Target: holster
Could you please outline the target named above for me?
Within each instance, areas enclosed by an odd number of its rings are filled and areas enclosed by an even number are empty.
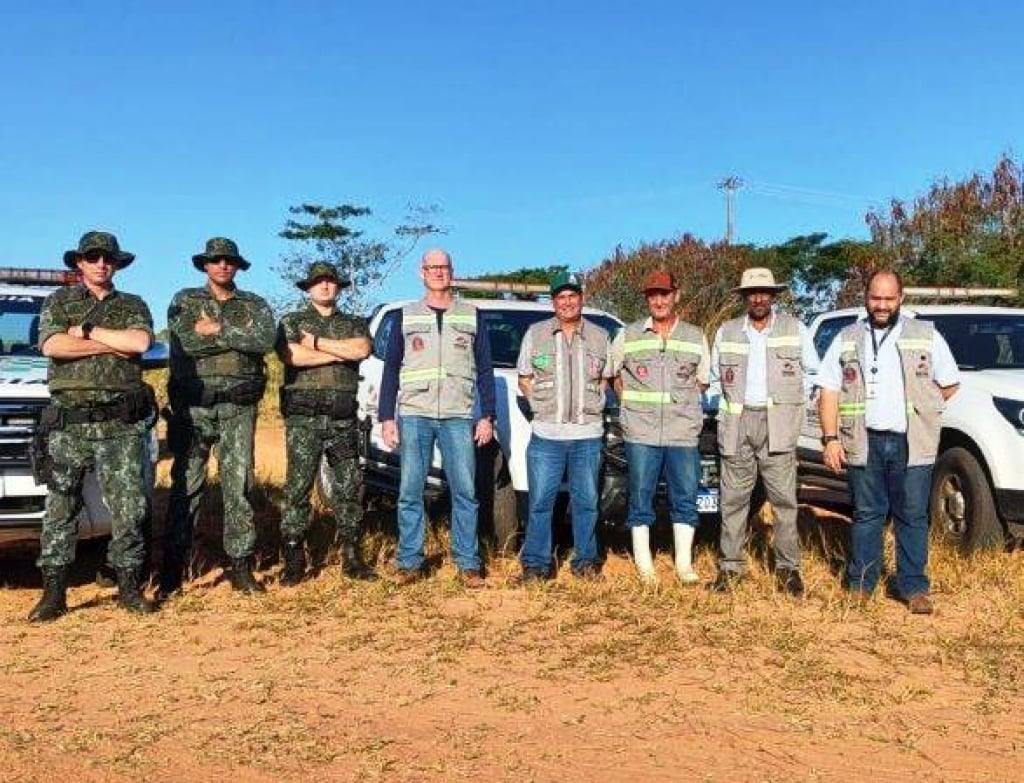
[[[42,485],[48,485],[52,482],[53,472],[53,461],[50,455],[49,446],[50,433],[58,422],[59,410],[53,406],[47,406],[41,413],[40,420],[29,443],[28,453],[33,477],[36,483]]]
[[[325,415],[333,419],[343,419],[355,416],[357,408],[356,395],[350,391],[311,389],[300,389],[281,387],[279,393],[280,410],[284,416],[296,415],[305,416]]]

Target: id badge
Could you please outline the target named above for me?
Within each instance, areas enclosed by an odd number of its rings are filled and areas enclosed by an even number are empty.
[[[878,391],[878,386],[877,382],[871,381],[866,384],[866,399],[871,400],[877,399]]]

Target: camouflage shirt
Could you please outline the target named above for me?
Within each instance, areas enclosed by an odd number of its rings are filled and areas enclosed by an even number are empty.
[[[236,289],[232,297],[222,302],[216,299],[208,287],[182,289],[175,295],[168,309],[168,326],[170,346],[170,373],[172,381],[201,378],[204,385],[217,390],[230,388],[239,382],[264,376],[264,355],[273,348],[275,336],[274,318],[269,305],[258,295]],[[221,334],[210,336],[198,335],[194,324],[204,315],[221,322]]]
[[[43,304],[39,324],[39,348],[53,335],[66,333],[69,328],[88,322],[95,326],[112,329],[140,329],[153,336],[152,318],[148,307],[140,297],[113,289],[103,300],[98,299],[83,284],[57,290],[49,295]],[[123,392],[139,388],[142,383],[141,360],[139,356],[124,358],[115,354],[100,354],[73,359],[50,358],[48,368],[48,383],[55,402],[61,405],[85,405],[112,400]]]
[[[280,323],[277,339],[277,351],[282,357],[286,343],[299,343],[304,330],[320,338],[343,339],[370,337],[365,319],[336,311],[330,316],[322,316],[310,303],[302,309],[284,316]],[[285,386],[293,388],[337,389],[354,392],[358,385],[358,361],[343,361],[317,367],[293,367],[285,364]]]

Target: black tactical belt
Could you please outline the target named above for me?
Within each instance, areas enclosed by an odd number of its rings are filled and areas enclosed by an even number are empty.
[[[53,430],[63,429],[70,424],[99,423],[110,421],[119,421],[129,424],[143,420],[153,415],[155,411],[155,399],[152,388],[147,385],[135,391],[128,392],[112,402],[78,407],[59,407],[55,405],[48,405],[41,414],[41,423]]]
[[[296,415],[305,416],[323,415],[336,419],[352,418],[356,412],[357,404],[354,392],[312,389],[297,389],[280,387],[280,410],[284,416]]]
[[[262,398],[265,390],[266,382],[265,377],[244,381],[228,389],[214,390],[207,387],[200,381],[181,383],[175,384],[171,394],[172,400],[179,400],[187,406],[204,407],[211,407],[219,403],[228,402],[239,405],[251,405],[259,402]]]

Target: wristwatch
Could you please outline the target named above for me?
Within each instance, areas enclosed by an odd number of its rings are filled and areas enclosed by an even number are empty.
[[[90,339],[90,334],[94,327],[95,326],[91,323],[87,321],[81,324],[81,327],[83,339]]]
[[[839,442],[839,436],[835,434],[831,434],[829,435],[823,435],[820,440],[823,447],[827,445],[832,442]]]

